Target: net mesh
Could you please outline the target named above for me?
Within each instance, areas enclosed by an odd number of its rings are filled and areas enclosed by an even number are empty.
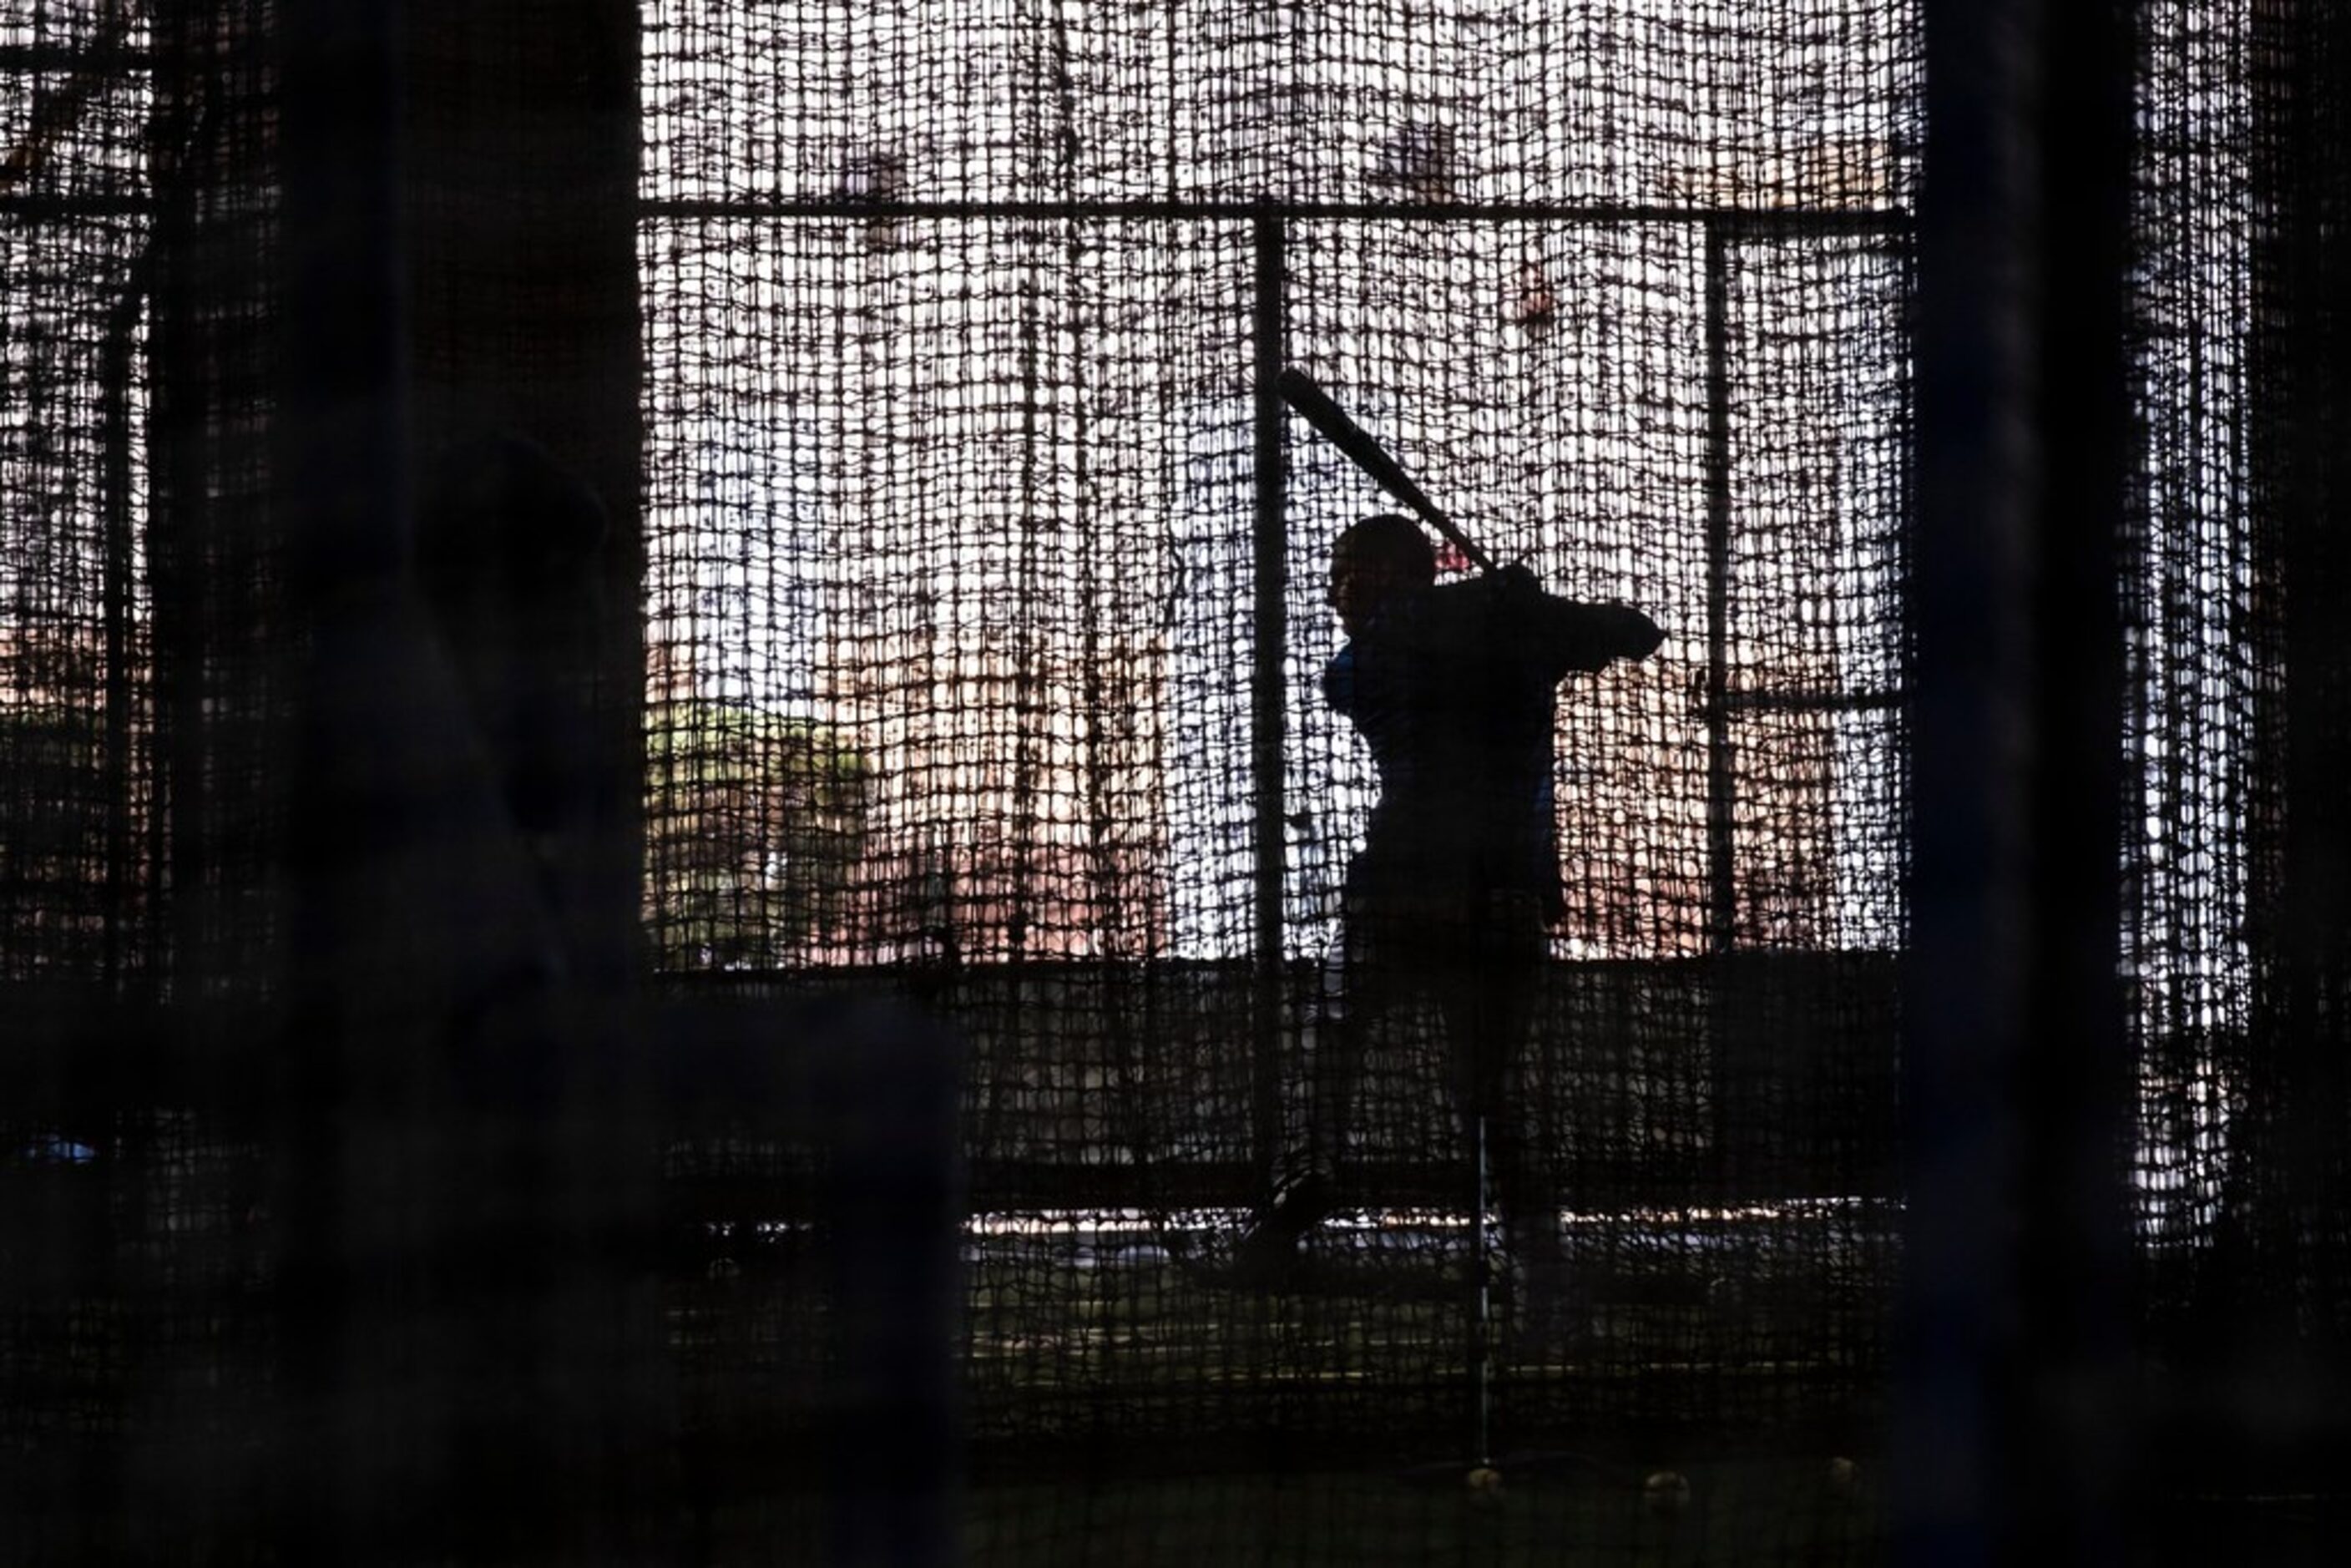
[[[1437,7],[651,8],[645,60],[650,646],[657,703],[646,916],[666,967],[713,985],[783,968],[912,987],[970,1033],[972,1437],[996,1465],[1262,1432],[1430,1460],[1652,1420],[1734,1432],[1801,1416],[1864,1441],[1892,1270],[1893,956],[1901,942],[1906,215],[1916,179],[1918,47],[1900,8]],[[1573,681],[1561,696],[1552,783],[1566,886],[1517,1101],[1558,1195],[1579,1322],[1505,1362],[1490,1437],[1473,1434],[1470,1164],[1448,1092],[1444,1019],[1410,998],[1380,1020],[1346,1132],[1350,1206],[1306,1243],[1316,1283],[1252,1294],[1219,1276],[1253,1200],[1303,1145],[1339,986],[1344,880],[1378,787],[1362,741],[1321,691],[1342,635],[1324,600],[1334,538],[1392,500],[1301,421],[1289,425],[1279,516],[1267,515],[1254,388],[1266,333],[1386,443],[1480,547],[1573,600],[1635,603],[1667,632],[1659,655]]]
[[[2137,511],[2125,582],[2134,695],[2127,726],[2137,785],[2126,847],[2124,967],[2134,1005],[2141,1097],[2137,1218],[2154,1267],[2151,1307],[2180,1364],[2240,1366],[2253,1340],[2339,1345],[2343,1226],[2306,1205],[2340,1178],[2334,1148],[2346,1107],[2340,1073],[2344,841],[2325,801],[2343,753],[2342,544],[2330,515],[2341,472],[2324,431],[2339,416],[2339,255],[2318,236],[2341,221],[2341,174],[2308,163],[2303,151],[2342,131],[2340,28],[2297,7],[2154,8],[2140,37],[2140,130],[2131,202],[2140,242],[2133,339],[2141,444]]]
[[[2137,1031],[2142,1042],[2142,1218],[2158,1251],[2210,1243],[2220,1203],[2231,1137],[2228,1105],[2254,1005],[2247,915],[2254,894],[2257,695],[2278,664],[2277,624],[2257,603],[2262,539],[2241,511],[2252,477],[2249,425],[2258,415],[2246,384],[2254,348],[2254,220],[2246,167],[2254,116],[2250,56],[2258,37],[2249,10],[2213,19],[2174,5],[2151,16],[2144,41],[2144,109],[2133,198],[2137,220],[2164,238],[2146,250],[2137,303],[2138,411],[2147,429],[2138,557],[2126,591],[2131,612],[2132,749],[2144,758],[2125,856],[2131,872],[2124,949],[2136,984]]]
[[[1591,1559],[1817,1562],[1879,1556],[1901,1229],[1898,1046],[1909,938],[1913,217],[1924,141],[1925,6],[1835,0],[412,6],[405,191],[420,449],[481,421],[523,425],[601,493],[614,528],[612,647],[588,674],[641,821],[622,822],[658,1123],[665,1383],[623,1404],[676,1484],[610,1505],[675,1510],[682,1551],[707,1561],[810,1550],[842,1496],[843,1375],[898,1211],[844,1197],[893,1072],[960,1082],[955,1375],[968,1485],[955,1529],[973,1561]],[[0,0],[0,980],[24,1021],[0,1103],[0,1438],[15,1529],[5,1555],[286,1555],[277,1512],[305,1384],[287,1149],[344,1092],[402,1170],[447,1187],[354,1245],[480,1246],[439,1069],[288,1091],[256,1043],[303,994],[287,811],[294,674],[319,618],[288,574],[282,440],[280,7],[186,0]],[[2339,27],[2310,8],[2151,0],[2138,7],[2129,277],[2136,481],[2121,562],[2129,686],[2118,934],[2136,1069],[2137,1301],[2166,1353],[2340,1333],[2341,861],[2322,822],[2346,725],[2327,462]],[[1325,689],[1346,636],[1330,601],[1340,535],[1395,500],[1276,400],[1270,371],[1308,371],[1411,472],[1475,545],[1568,601],[1638,608],[1665,637],[1560,685],[1538,809],[1562,871],[1562,907],[1525,981],[1504,1093],[1464,1115],[1465,1040],[1442,988],[1379,993],[1351,944],[1349,873],[1374,841],[1381,778]],[[822,998],[880,994],[952,1029],[912,1053],[874,1048]],[[1251,1268],[1250,1227],[1302,1181],[1333,1189],[1270,1275]],[[531,1188],[547,1216],[628,1207],[611,1189]],[[1462,1473],[1494,1460],[1500,1505],[1463,1511]],[[633,171],[636,200],[580,203],[572,183]],[[425,1306],[468,1312],[465,1275],[427,1271]],[[450,851],[450,888],[512,891]]]

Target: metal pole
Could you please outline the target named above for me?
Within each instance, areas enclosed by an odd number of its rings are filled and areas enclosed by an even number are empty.
[[[1736,925],[1736,888],[1734,861],[1734,784],[1728,697],[1729,591],[1731,516],[1728,298],[1729,283],[1729,240],[1721,225],[1708,223],[1704,231],[1707,429],[1706,464],[1708,852],[1708,951],[1719,955],[1731,949]]]
[[[396,575],[410,547],[407,307],[401,201],[402,6],[394,0],[298,0],[279,9],[281,219],[285,289],[276,496],[294,568],[293,601],[314,617],[300,758],[306,796],[343,767],[327,709],[384,679],[347,607]],[[337,1026],[288,1059],[280,1103],[278,1335],[287,1414],[277,1544],[285,1561],[355,1561],[390,1555],[384,1526],[404,1510],[444,1507],[438,1487],[418,1490],[402,1464],[431,1441],[427,1418],[376,1423],[367,1415],[392,1386],[446,1396],[440,1367],[410,1383],[402,1356],[423,1343],[415,1291],[378,1291],[353,1263],[392,1258],[413,1232],[351,1177],[353,1113],[383,1114],[352,1090],[383,1067],[366,1058],[371,1037]],[[348,959],[321,910],[341,912],[368,865],[357,847],[322,839],[336,853],[332,864],[298,856],[293,964],[305,976],[337,975]]]
[[[1896,1454],[1897,1549],[1907,1562],[1952,1565],[2004,1563],[2044,1548],[2074,1563],[2120,1562],[2128,1511],[2118,1485],[2131,1461],[2126,1327],[2128,1078],[2115,960],[2119,930],[2120,639],[2117,556],[2128,446],[2122,349],[2131,69],[2126,7],[2034,0],[1931,0],[1926,9],[1928,134],[1919,228],[1913,805],[1912,954],[1904,1007],[1905,1256]]]
[[[1253,222],[1254,455],[1255,492],[1252,691],[1255,860],[1255,973],[1251,1113],[1253,1151],[1262,1185],[1270,1186],[1281,1145],[1280,1060],[1283,1009],[1283,895],[1286,852],[1286,795],[1284,782],[1288,559],[1285,498],[1284,405],[1275,385],[1285,354],[1286,225],[1280,213],[1260,212]]]
[[[2027,0],[1928,5],[1928,168],[1919,235],[1917,333],[1918,476],[1911,614],[1916,643],[1911,877],[1912,962],[1904,1000],[1906,1265],[1896,1443],[1896,1525],[1907,1561],[1960,1568],[1999,1561],[1993,1524],[1998,1397],[1992,1380],[2006,1353],[1994,1326],[2013,1302],[2004,1231],[2019,1204],[2002,1144],[2013,1135],[1997,1083],[2022,1014],[2015,937],[2022,896],[2016,856],[2023,833],[2022,615],[2028,455],[2022,418],[1990,416],[2027,404],[2020,250],[2027,239],[2018,168],[2028,108],[2013,37],[2034,6]]]
[[[2010,1096],[2022,1121],[2020,1257],[2023,1376],[1998,1451],[2010,1469],[2001,1490],[2017,1506],[2005,1531],[2008,1558],[2046,1547],[2080,1564],[2129,1561],[2137,1478],[2131,1169],[2137,1113],[2135,1068],[2116,968],[2121,927],[2124,775],[2123,543],[2135,467],[2126,346],[2136,50],[2133,0],[2046,5],[2037,21],[2041,57],[2035,81],[2039,317],[2032,365],[2038,397],[2026,686],[2035,734],[2028,783],[2031,943],[2023,964],[2028,1009]]]
[[[1489,1118],[1482,1106],[1472,1117],[1473,1207],[1470,1218],[1470,1263],[1473,1286],[1469,1353],[1473,1401],[1470,1456],[1473,1468],[1490,1468],[1493,1345],[1491,1329],[1491,1251],[1488,1229],[1488,1214],[1491,1197],[1489,1161]],[[1522,1299],[1519,1305],[1522,1318],[1529,1303]],[[1520,1280],[1523,1299],[1527,1281]]]

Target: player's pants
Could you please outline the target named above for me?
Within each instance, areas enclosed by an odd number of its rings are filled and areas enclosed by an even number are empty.
[[[1311,1073],[1307,1158],[1311,1174],[1334,1186],[1343,1170],[1346,1138],[1374,1025],[1401,1006],[1422,997],[1435,1003],[1441,1016],[1449,1091],[1468,1149],[1475,1118],[1483,1115],[1493,1189],[1513,1249],[1531,1267],[1542,1267],[1557,1257],[1556,1200],[1532,1139],[1520,1069],[1547,943],[1540,900],[1531,893],[1495,893],[1474,896],[1351,899],[1344,915],[1342,944],[1317,1023]]]

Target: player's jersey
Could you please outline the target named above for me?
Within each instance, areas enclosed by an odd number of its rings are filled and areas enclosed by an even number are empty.
[[[1583,605],[1545,594],[1521,573],[1508,572],[1437,587],[1393,601],[1332,660],[1323,675],[1326,701],[1353,722],[1368,744],[1382,785],[1362,852],[1349,870],[1348,893],[1355,898],[1473,896],[1494,892],[1534,893],[1554,917],[1562,902],[1553,804],[1554,688],[1572,672],[1598,670],[1614,658],[1645,656],[1660,637],[1648,618],[1624,607]]]

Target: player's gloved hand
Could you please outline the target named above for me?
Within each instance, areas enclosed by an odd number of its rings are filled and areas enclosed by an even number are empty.
[[[1645,659],[1656,652],[1664,641],[1665,633],[1646,614],[1629,607],[1616,606],[1614,610],[1619,621],[1618,636],[1620,656],[1636,660]]]

